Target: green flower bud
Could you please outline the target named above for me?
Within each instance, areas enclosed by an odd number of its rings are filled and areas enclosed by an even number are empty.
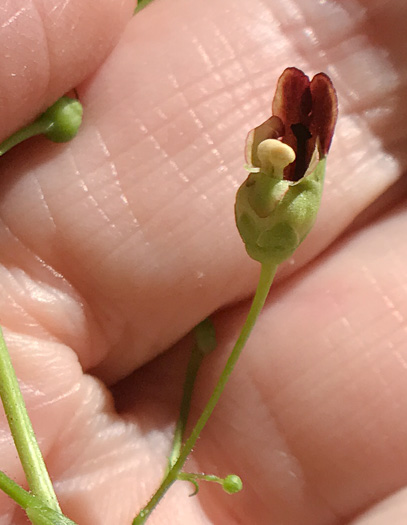
[[[65,96],[59,99],[32,123],[22,128],[9,137],[0,144],[0,156],[4,154],[12,148],[24,141],[34,136],[43,134],[49,139],[55,142],[66,142],[75,137],[81,124],[82,120],[83,109],[81,103],[77,100]]]
[[[83,109],[81,103],[77,100],[65,96],[59,99],[42,114],[38,119],[46,125],[44,132],[44,135],[49,139],[57,143],[70,141],[77,133],[82,122]]]
[[[233,475],[228,475],[223,481],[222,485],[224,490],[229,494],[233,494],[238,492],[242,490],[243,486],[242,480],[239,476],[232,474]]]

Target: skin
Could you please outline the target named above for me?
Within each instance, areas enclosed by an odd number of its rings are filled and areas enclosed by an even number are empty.
[[[295,65],[311,75],[322,70],[331,76],[340,98],[340,117],[328,162],[327,182],[316,227],[292,259],[282,266],[264,311],[225,392],[187,467],[223,476],[233,472],[243,477],[244,491],[229,497],[217,486],[203,483],[198,497],[188,498],[191,486],[178,481],[149,520],[150,524],[362,525],[402,524],[407,512],[407,379],[406,302],[405,166],[407,72],[404,57],[407,43],[403,24],[407,9],[403,0],[338,2],[239,1],[157,0],[131,20],[132,1],[98,0],[97,10],[91,2],[7,1],[1,12],[0,46],[10,52],[9,65],[1,70],[0,138],[6,137],[76,85],[86,116],[78,137],[70,144],[53,144],[42,138],[30,140],[0,159],[0,319],[36,431],[65,513],[81,525],[128,524],[159,483],[169,449],[191,338],[185,336],[199,320],[214,313],[219,345],[202,368],[193,402],[193,415],[201,409],[237,336],[256,285],[259,266],[246,255],[234,225],[233,206],[236,189],[245,178],[243,150],[246,133],[267,118],[276,80],[286,66]],[[0,467],[20,483],[24,480],[4,419],[0,415]],[[27,518],[6,496],[0,495],[0,525],[23,525]]]

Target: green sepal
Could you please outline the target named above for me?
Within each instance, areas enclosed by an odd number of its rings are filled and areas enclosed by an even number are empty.
[[[310,231],[315,221],[320,204],[325,173],[326,157],[318,161],[314,160],[309,164],[315,168],[306,173],[298,182],[294,182],[273,178],[270,174],[262,173],[251,173],[239,189],[236,197],[235,214],[237,227],[246,247],[249,256],[262,263],[270,262],[275,264],[279,264],[291,256]]]

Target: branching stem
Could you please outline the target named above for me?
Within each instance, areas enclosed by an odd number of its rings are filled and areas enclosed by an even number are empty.
[[[60,507],[35,436],[20,389],[18,382],[2,332],[0,327],[0,395],[13,439],[31,491],[36,496],[48,507],[56,511],[60,511]]]
[[[199,349],[195,343],[193,346],[188,364],[183,390],[183,395],[181,403],[179,417],[176,426],[171,450],[168,462],[168,471],[174,465],[178,458],[182,447],[182,443],[184,436],[186,424],[189,416],[192,394],[198,371],[201,365],[204,355]]]
[[[190,435],[181,450],[178,458],[163,480],[160,486],[147,504],[139,513],[135,518],[132,525],[143,525],[153,510],[170,487],[178,478],[180,472],[187,458],[191,452],[201,432],[206,424],[216,405],[223,391],[258,317],[265,302],[278,265],[271,263],[262,263],[261,270],[258,286],[250,309],[237,341],[208,402]]]

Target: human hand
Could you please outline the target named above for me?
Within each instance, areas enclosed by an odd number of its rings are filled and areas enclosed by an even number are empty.
[[[38,10],[53,59],[48,62],[42,46],[30,64],[32,42],[14,47],[22,67],[3,72],[2,138],[15,130],[75,85],[85,109],[83,128],[73,142],[58,146],[38,137],[20,146],[1,159],[1,220],[0,317],[33,423],[65,513],[80,525],[128,524],[162,479],[179,399],[190,340],[182,338],[200,319],[214,312],[220,346],[205,362],[194,398],[194,415],[204,404],[239,330],[257,279],[258,265],[247,257],[234,224],[233,205],[236,188],[245,179],[243,149],[246,132],[267,118],[276,80],[286,66],[296,65],[310,75],[322,69],[332,77],[340,99],[340,118],[329,158],[325,192],[317,224],[292,261],[283,266],[265,309],[224,394],[187,467],[224,476],[231,472],[241,475],[245,487],[239,495],[227,496],[217,487],[202,484],[198,498],[186,498],[192,487],[179,481],[150,518],[151,524],[251,523],[258,525],[317,525],[350,523],[354,516],[401,489],[406,482],[404,398],[406,394],[404,304],[405,289],[403,211],[406,71],[402,56],[406,41],[401,28],[406,7],[399,1],[385,7],[365,1],[350,6],[310,2],[299,7],[275,2],[242,2],[156,1],[130,21],[115,51],[90,78],[132,11],[131,2],[99,2],[97,11],[84,13],[83,3],[73,1],[58,8]],[[19,25],[26,13],[24,5],[6,14],[0,39],[22,32],[39,41],[35,16],[27,17],[25,30]],[[20,483],[24,477],[2,418],[1,468]],[[26,524],[25,517],[6,496],[0,496],[1,524]],[[380,516],[380,507],[374,507],[370,521],[354,521],[351,525],[396,523],[396,514]],[[407,502],[402,492],[383,503],[402,516]]]

